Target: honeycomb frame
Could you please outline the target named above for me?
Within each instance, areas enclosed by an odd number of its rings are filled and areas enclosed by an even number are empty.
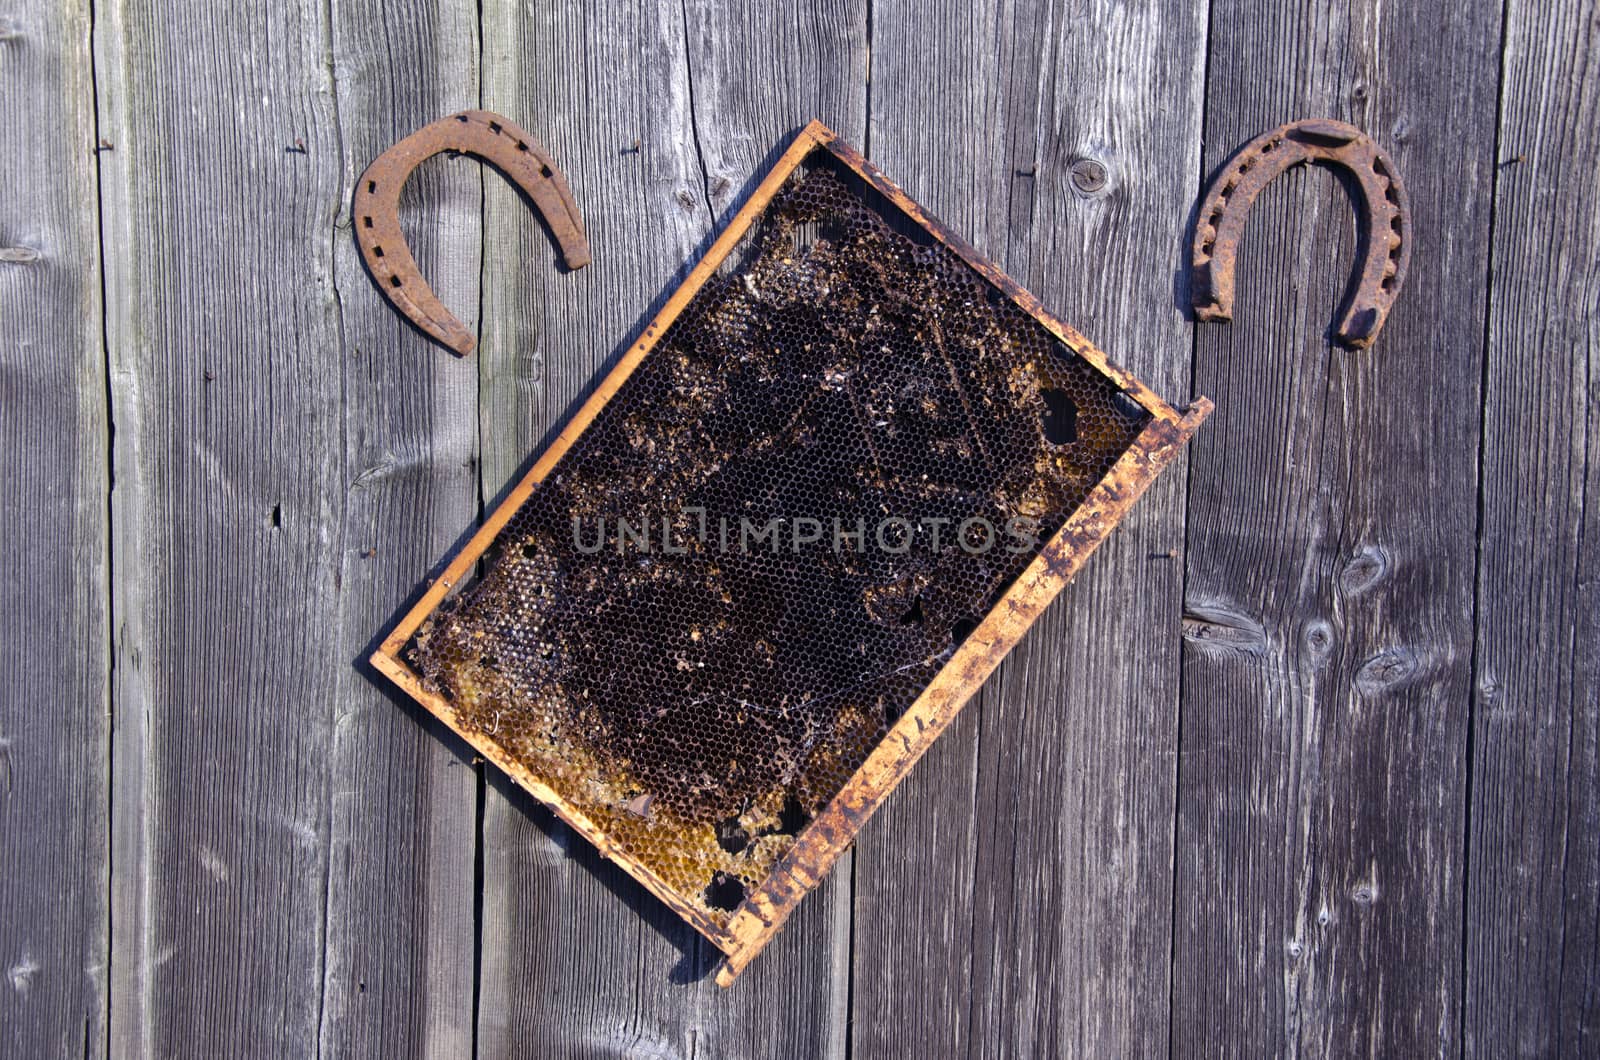
[[[813,121],[802,129],[656,317],[522,479],[444,567],[371,655],[371,664],[531,794],[718,947],[725,957],[716,979],[722,987],[731,984],[850,845],[867,820],[1153,480],[1183,446],[1212,408],[1202,397],[1177,410],[1128,373],[1110,363],[1096,347],[919,206],[823,124]],[[508,525],[594,421],[761,218],[776,194],[814,152],[822,152],[866,183],[886,205],[956,255],[993,290],[1022,310],[1147,415],[1133,440],[969,632],[953,646],[946,661],[825,806],[801,828],[762,880],[742,898],[725,923],[717,923],[697,907],[696,896],[682,892],[617,842],[604,823],[567,798],[480,725],[470,724],[450,699],[431,688],[406,655],[407,646],[473,573]]]

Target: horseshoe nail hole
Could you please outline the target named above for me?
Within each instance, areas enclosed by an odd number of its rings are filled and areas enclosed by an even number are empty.
[[[502,126],[497,122],[490,121],[489,128],[493,133],[498,134],[502,131]]]
[[[1386,292],[1391,292],[1395,289],[1397,277],[1392,274],[1385,277],[1381,285],[1382,290]]]
[[[517,143],[517,150],[524,152],[529,150],[527,143],[519,140]]]
[[[392,287],[397,288],[402,287],[402,281],[399,276],[392,275],[389,279]]]
[[[372,180],[368,180],[367,187],[368,193],[371,194],[376,192],[376,183]]]
[[[1045,406],[1041,418],[1041,426],[1046,440],[1053,445],[1065,445],[1077,441],[1077,407],[1068,394],[1060,390],[1045,388],[1039,392]]]
[[[363,216],[363,226],[369,229],[373,227],[373,219],[369,216]]]
[[[374,256],[381,258],[384,257],[384,252],[381,246],[374,245],[372,249]]]
[[[1210,256],[1214,248],[1215,242],[1214,240],[1207,240],[1202,246],[1202,253],[1208,257]]]
[[[735,911],[744,900],[746,893],[745,885],[738,878],[719,871],[714,874],[704,893],[704,900],[708,906],[728,912]]]
[[[468,116],[464,114],[456,115],[456,120],[461,123],[467,123],[469,120]]]
[[[551,177],[553,172],[550,166],[541,163],[540,171],[542,176],[546,178]]]

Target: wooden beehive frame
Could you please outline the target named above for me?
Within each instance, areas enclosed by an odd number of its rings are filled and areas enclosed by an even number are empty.
[[[867,820],[1187,440],[1212,408],[1203,397],[1182,411],[1172,407],[1129,374],[1107,362],[1104,354],[958,237],[948,231],[823,124],[812,121],[798,135],[649,326],[522,479],[387,636],[371,658],[372,664],[528,791],[714,943],[726,956],[716,981],[727,987],[779,929],[802,898],[819,883]],[[592,422],[751,227],[796,168],[816,150],[825,150],[948,248],[1148,412],[1150,418],[1134,442],[1034,558],[832,800],[799,835],[765,880],[747,896],[725,927],[713,923],[631,855],[613,845],[603,830],[485,735],[461,726],[449,701],[428,689],[402,656],[404,646],[456,585],[466,579],[509,521]]]

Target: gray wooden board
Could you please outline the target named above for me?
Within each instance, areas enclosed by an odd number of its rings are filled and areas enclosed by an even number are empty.
[[[644,304],[641,295],[674,274],[707,224],[688,111],[681,8],[677,4],[610,8],[569,2],[531,8],[504,2],[484,7],[485,74],[482,104],[515,119],[544,144],[567,176],[582,212],[595,260],[588,269],[565,274],[541,226],[517,195],[493,178],[487,183],[480,390],[484,499],[492,506],[595,382],[613,347],[626,341]],[[678,963],[677,946],[692,946],[692,932],[529,797],[494,775],[487,790],[483,827],[483,930],[479,1052],[486,1058],[517,1055],[539,1040],[551,1056],[677,1055],[682,1049],[674,1014],[654,1004],[652,993]]]
[[[475,18],[433,27],[465,51],[440,63],[420,8],[395,29],[375,6],[365,13],[382,46],[371,47],[356,9],[313,4],[223,9],[186,19],[114,6],[96,23],[103,132],[116,148],[103,153],[105,226],[117,249],[107,308],[116,437],[117,688],[114,796],[112,1052],[117,1055],[231,1055],[238,1049],[280,1056],[470,1049],[474,779],[439,741],[352,666],[475,506],[472,378],[404,330],[379,306],[341,300],[366,282],[348,246],[347,194],[364,155],[439,108],[443,87],[472,77]],[[414,238],[426,264],[477,254],[476,237],[455,208]],[[428,209],[479,198],[477,172],[450,185],[421,179],[411,200]]]
[[[957,1056],[969,1042],[972,963],[978,718],[992,692],[986,689],[973,699],[862,832],[856,844],[852,1028],[852,1056],[900,1055],[911,1035],[926,1056]],[[916,200],[982,251],[995,252],[1005,235],[1003,212],[992,221],[987,207],[996,188],[1009,188],[1008,156],[997,121],[1005,79],[993,41],[1005,35],[996,5],[950,6],[932,17],[879,1],[873,9],[868,156]]]
[[[317,1048],[323,959],[322,920],[327,881],[328,746],[339,669],[335,596],[342,459],[339,329],[332,279],[332,220],[343,179],[328,123],[316,120],[328,101],[321,11],[241,9],[179,25],[152,10],[115,7],[97,23],[103,133],[116,147],[102,156],[106,240],[117,249],[106,316],[115,396],[117,571],[113,601],[119,626],[114,793],[112,1053],[117,1054],[223,1053],[240,1039],[301,1056]],[[286,153],[299,135],[309,147],[305,155]]]
[[[109,629],[106,616],[108,447],[96,200],[95,116],[87,4],[64,2],[35,5],[0,18],[0,231],[0,492],[0,533],[12,570],[0,592],[0,685],[7,689],[0,711],[0,963],[0,1052],[10,1056],[103,1054],[107,999],[107,838]]]
[[[1145,1055],[1165,1051],[1178,666],[1176,622],[1181,595],[1182,465],[1162,478],[862,834],[857,855],[855,1056],[901,1056],[909,1026],[928,1055]],[[874,5],[871,155],[922,202],[1123,364],[1176,403],[1187,401],[1190,329],[1173,303],[1172,272],[1199,164],[1204,12],[1178,2],[1128,12],[1118,5],[952,5],[931,16],[901,4]]]
[[[1600,771],[1596,744],[1600,712],[1600,586],[1595,573],[1600,544],[1600,200],[1594,179],[1600,163],[1600,14],[1592,1],[1559,6],[1516,2],[1508,5],[1496,189],[1484,417],[1482,519],[1467,895],[1465,1050],[1471,1056],[1580,1056],[1600,1052]]]
[[[336,0],[194,11],[54,0],[0,21],[0,417],[12,503],[0,515],[16,563],[0,625],[7,693],[0,721],[0,1047],[9,1055],[591,1055],[1588,1054],[1600,990],[1600,603],[1595,592],[1597,128],[1594,0],[1533,3],[1487,4],[1254,5],[983,3],[911,9],[894,0],[718,5]],[[710,984],[711,947],[362,664],[372,641],[632,340],[794,129],[814,115],[834,126],[919,199],[1169,399],[1216,398],[1188,465],[1168,473],[862,834],[860,844],[730,992]],[[1354,248],[1345,191],[1322,171],[1291,173],[1262,197],[1242,250],[1237,324],[1191,327],[1181,312],[1184,224],[1203,175],[1260,128],[1320,114],[1356,122],[1393,152],[1413,194],[1415,250],[1408,287],[1374,350],[1355,355],[1325,342]],[[427,162],[406,191],[401,216],[425,274],[484,345],[456,360],[398,321],[367,279],[348,234],[350,183],[379,150],[433,117],[475,104],[509,113],[546,143],[571,179],[596,251],[591,269],[563,274],[539,224],[500,179],[465,159]]]
[[[413,599],[420,578],[477,516],[477,363],[441,352],[378,299],[351,237],[348,194],[360,172],[376,155],[420,125],[476,101],[478,22],[474,11],[450,2],[410,0],[404,5],[344,0],[330,7],[334,106],[340,179],[329,219],[340,327],[339,378],[343,402],[343,506],[336,599],[340,615],[338,677],[329,759],[328,871],[320,1048],[324,1056],[470,1056],[473,1035],[478,778],[468,748],[364,664],[375,639]],[[401,194],[401,219],[409,244],[438,294],[471,327],[478,314],[482,174],[476,163],[439,157],[422,165]]]
[[[691,0],[685,7],[693,123],[704,191],[716,226],[724,224],[795,132],[812,118],[820,119],[854,145],[862,143],[867,121],[867,6],[855,0],[822,0],[784,5],[752,5],[746,17],[728,19],[725,5],[706,0]],[[763,975],[743,977],[724,993],[708,976],[695,985],[692,1020],[698,1029],[690,1055],[737,1058],[810,1056],[828,1060],[849,1056],[851,912],[851,858],[847,854],[820,888],[812,894],[759,959],[772,962]],[[715,950],[700,941],[697,958],[709,973]],[[668,993],[657,1004],[674,1004]]]
[[[1186,466],[1181,460],[1165,473],[1025,640],[981,715],[978,845],[973,998],[973,1056],[1149,1056],[1166,1051],[1172,865]],[[1206,22],[1196,4],[1165,2],[1131,10],[1113,2],[1039,11],[1037,33],[1018,21],[1019,52],[1037,39],[1038,59],[1014,64],[1012,114],[1024,102],[1010,161],[1021,169],[1031,164],[1020,144],[1032,144],[1035,177],[1016,176],[1007,239],[1012,274],[1158,392],[1180,405],[1189,401],[1191,328],[1174,304],[1172,274],[1198,169]],[[1020,71],[1041,70],[1036,95]],[[1031,215],[1020,207],[1031,191]]]
[[[1337,181],[1322,170],[1295,170],[1262,194],[1241,250],[1235,323],[1198,327],[1194,385],[1215,398],[1219,409],[1191,447],[1174,954],[1173,1052],[1183,1055],[1448,1055],[1460,1051],[1463,855],[1478,469],[1478,417],[1499,30],[1498,7],[1447,2],[1286,7],[1224,1],[1212,5],[1205,161],[1208,172],[1255,133],[1296,117],[1333,116],[1370,131],[1392,154],[1410,189],[1414,254],[1405,292],[1373,350],[1359,354],[1329,346],[1326,336],[1349,275],[1355,215]]]
[[[520,121],[553,152],[580,201],[595,260],[585,271],[561,273],[542,229],[511,190],[492,180],[487,195],[482,408],[485,495],[490,500],[509,485],[644,326],[787,138],[813,116],[858,140],[865,114],[865,7],[827,4],[754,9],[733,23],[709,5],[658,4],[636,9],[573,2],[538,8],[485,4],[485,105]],[[480,1045],[483,1056],[515,1055],[536,1037],[548,1040],[550,1055],[843,1056],[848,978],[848,870],[809,898],[792,925],[763,955],[761,972],[724,993],[708,978],[717,954],[690,929],[538,805],[496,778],[487,795],[484,825],[483,968]]]

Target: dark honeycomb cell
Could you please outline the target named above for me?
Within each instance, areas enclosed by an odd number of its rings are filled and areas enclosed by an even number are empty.
[[[1024,567],[1134,440],[1146,416],[1106,379],[949,250],[821,151],[786,182],[733,257],[701,290],[499,535],[479,581],[444,605],[422,627],[408,650],[425,683],[452,703],[461,726],[496,742],[719,926],[854,772]]]

